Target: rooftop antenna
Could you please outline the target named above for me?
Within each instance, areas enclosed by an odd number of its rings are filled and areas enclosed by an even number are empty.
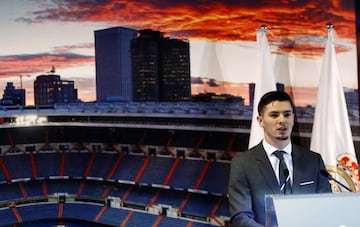
[[[23,83],[22,79],[23,75],[20,74],[19,76],[20,78],[20,89],[24,88],[23,87]]]
[[[56,71],[55,70],[55,66],[53,65],[51,69],[48,73],[52,73],[53,75]]]
[[[21,74],[19,75],[20,81],[20,89],[24,88],[23,87],[23,75]],[[30,77],[30,75],[25,75],[26,77]]]

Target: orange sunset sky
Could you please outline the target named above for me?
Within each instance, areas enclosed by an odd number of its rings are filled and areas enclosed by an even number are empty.
[[[94,31],[115,26],[143,29],[149,28],[163,32],[165,36],[183,38],[190,41],[191,63],[191,77],[212,77],[223,82],[216,92],[225,92],[240,95],[247,99],[248,93],[243,84],[251,82],[256,66],[256,40],[255,32],[262,24],[266,24],[271,32],[268,36],[274,60],[275,74],[288,86],[293,86],[299,100],[294,100],[299,104],[314,104],[319,70],[327,36],[326,24],[330,22],[334,24],[338,37],[339,44],[337,49],[344,87],[357,88],[356,35],[354,0],[297,0],[191,1],[187,0],[171,1],[150,0],[130,1],[84,1],[56,0],[38,1],[5,0],[0,2],[0,26],[1,30],[0,43],[0,89],[4,89],[9,80],[19,87],[21,77],[23,86],[26,90],[27,105],[33,104],[33,82],[36,76],[45,73],[55,66],[62,79],[73,79],[79,92],[79,98],[85,101],[95,101]],[[208,75],[208,61],[206,52],[218,58],[219,69],[209,69],[215,75]],[[205,90],[193,84],[192,93]]]

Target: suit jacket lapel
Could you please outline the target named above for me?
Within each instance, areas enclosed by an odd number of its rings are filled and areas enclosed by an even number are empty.
[[[293,173],[293,184],[292,189],[293,187],[293,193],[295,193],[299,192],[300,188],[300,183],[302,182],[303,178],[303,169],[306,168],[307,163],[304,163],[304,161],[301,157],[298,150],[297,150],[295,146],[293,146],[292,154],[293,166],[294,166]]]
[[[256,154],[255,156],[257,163],[258,167],[260,170],[265,180],[273,192],[273,194],[275,194],[279,193],[279,186],[278,181],[275,174],[270,162],[267,156],[265,151],[262,146],[261,144],[258,148],[253,151],[257,153]]]

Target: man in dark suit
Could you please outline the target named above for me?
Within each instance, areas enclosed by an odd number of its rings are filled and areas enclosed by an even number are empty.
[[[231,166],[228,192],[229,194],[230,213],[231,217],[230,222],[232,227],[249,226],[264,226],[266,221],[265,204],[265,195],[270,194],[285,194],[326,193],[331,192],[331,188],[327,178],[320,174],[320,170],[326,170],[323,161],[319,154],[299,146],[292,144],[290,139],[292,130],[294,123],[294,104],[290,97],[287,93],[279,91],[273,91],[266,94],[259,100],[257,121],[264,131],[264,139],[257,145],[233,158]],[[282,157],[280,158],[274,151],[279,151]]]

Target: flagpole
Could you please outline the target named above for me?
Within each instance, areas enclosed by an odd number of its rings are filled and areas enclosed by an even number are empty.
[[[258,112],[257,111],[257,106],[260,99],[262,95],[270,91],[276,90],[276,86],[273,66],[273,62],[271,58],[271,54],[269,45],[266,34],[268,33],[273,34],[268,29],[266,25],[261,25],[260,29],[256,30],[257,41],[258,55],[258,59],[257,72],[255,76],[255,86],[252,117],[250,134],[248,147],[250,148],[254,146],[260,142],[263,138],[263,129],[259,125],[257,121]]]
[[[310,149],[314,151],[320,153],[329,172],[337,176],[341,175],[350,182],[353,182],[352,188],[358,188],[359,178],[358,168],[349,120],[344,91],[342,86],[339,67],[336,56],[336,51],[334,43],[335,39],[335,31],[332,23],[327,24],[328,35],[319,80],[317,98],[315,109]]]

